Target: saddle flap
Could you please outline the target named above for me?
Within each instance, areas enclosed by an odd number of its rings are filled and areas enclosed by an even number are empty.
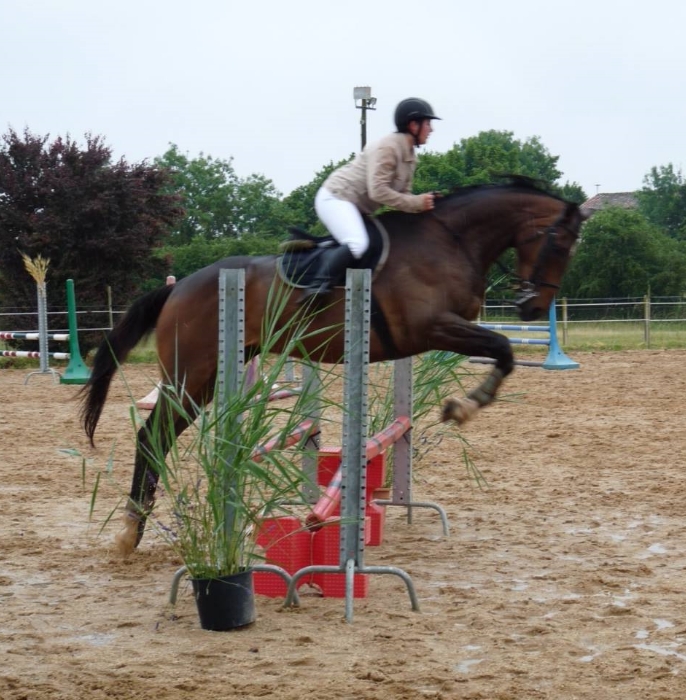
[[[318,237],[311,234],[298,227],[289,227],[291,237],[280,245],[282,253],[277,262],[277,271],[283,281],[295,287],[307,287],[316,273],[320,257],[329,249],[339,245],[332,236]],[[370,242],[367,250],[361,259],[355,261],[353,267],[363,269],[368,268],[373,270],[375,276],[381,270],[387,258],[389,249],[389,241],[387,233],[378,221],[364,217],[366,227]],[[336,287],[345,284],[345,279],[335,281]]]

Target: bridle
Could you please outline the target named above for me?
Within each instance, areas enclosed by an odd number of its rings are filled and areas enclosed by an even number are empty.
[[[576,240],[578,234],[562,222],[556,222],[545,229],[537,231],[518,244],[517,249],[539,240],[542,235],[546,237],[545,242],[540,251],[531,274],[527,280],[515,275],[519,283],[516,297],[513,303],[519,308],[539,295],[538,288],[545,287],[560,290],[560,285],[542,279],[543,273],[550,259],[566,257],[569,253],[569,248],[558,244],[558,229],[562,229]]]
[[[540,250],[532,272],[528,279],[524,279],[497,260],[495,262],[505,275],[514,279],[515,283],[512,287],[516,292],[516,298],[512,303],[519,308],[539,295],[537,289],[543,287],[559,290],[561,286],[540,278],[549,260],[556,257],[560,258],[569,254],[569,248],[558,244],[558,230],[562,229],[575,240],[578,238],[578,232],[568,226],[564,221],[566,215],[562,214],[557,221],[543,230],[538,230],[515,246],[518,249],[538,240],[543,236],[546,236],[545,243]],[[453,235],[451,229],[435,212],[431,211],[433,217],[449,234]]]

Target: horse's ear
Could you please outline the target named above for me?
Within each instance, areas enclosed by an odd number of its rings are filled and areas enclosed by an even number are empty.
[[[594,211],[595,210],[589,209],[591,208],[580,207],[579,211],[582,219],[582,222],[587,220],[593,215]]]
[[[587,208],[581,207],[577,204],[572,202],[568,202],[566,208],[564,218],[568,220],[573,218],[577,211],[582,223],[588,219],[594,213],[593,210]]]

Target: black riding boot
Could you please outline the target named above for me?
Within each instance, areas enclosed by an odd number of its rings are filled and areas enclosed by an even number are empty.
[[[336,283],[345,269],[350,266],[355,259],[347,245],[342,245],[331,250],[325,250],[320,259],[319,266],[312,281],[304,291],[298,303],[302,304],[314,297],[323,297],[330,293],[331,289]]]

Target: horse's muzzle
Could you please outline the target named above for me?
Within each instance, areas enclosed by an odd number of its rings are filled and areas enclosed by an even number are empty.
[[[515,306],[521,310],[524,307],[532,300],[538,296],[538,292],[534,284],[528,281],[522,280],[520,283],[516,296],[513,302]]]
[[[538,306],[535,303],[539,295],[532,284],[523,282],[512,304],[517,307],[521,320],[526,322],[535,320],[540,318],[543,310]]]
[[[544,310],[539,307],[535,306],[532,304],[519,307],[519,311],[520,319],[525,322],[529,322],[538,320],[543,316]]]

